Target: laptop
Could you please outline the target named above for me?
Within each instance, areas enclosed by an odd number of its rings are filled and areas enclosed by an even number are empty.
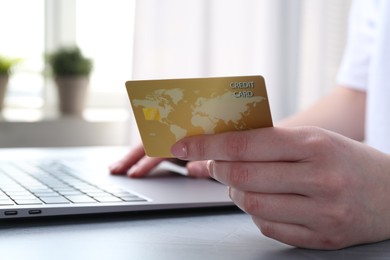
[[[233,206],[225,186],[211,179],[195,179],[176,174],[186,170],[175,165],[166,162],[151,172],[146,179],[131,179],[125,176],[114,176],[109,174],[108,166],[126,153],[127,148],[115,147],[83,148],[33,149],[0,149],[0,218],[18,218],[48,216],[155,210]],[[168,158],[172,156],[170,149],[175,142],[188,135],[208,134],[272,126],[272,120],[263,76],[240,76],[232,77],[186,79],[126,81],[126,86],[146,154],[150,156]]]
[[[132,179],[125,176],[110,175],[108,168],[109,165],[122,157],[130,149],[125,147],[63,147],[59,148],[14,148],[0,149],[0,219],[24,218],[50,216],[91,214],[175,209],[227,207],[233,205],[228,195],[228,188],[212,179],[197,179],[186,177],[179,173],[185,171],[185,168],[165,162],[151,172],[149,176],[143,179]]]

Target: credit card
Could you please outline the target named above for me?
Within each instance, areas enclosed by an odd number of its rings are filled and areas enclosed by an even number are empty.
[[[126,81],[126,87],[131,104],[146,154],[151,157],[163,157],[168,158],[173,157],[170,150],[173,145],[182,138],[189,136],[220,133],[230,131],[239,131],[273,126],[264,78],[260,76],[240,76],[236,77],[200,78],[182,79],[142,80]]]

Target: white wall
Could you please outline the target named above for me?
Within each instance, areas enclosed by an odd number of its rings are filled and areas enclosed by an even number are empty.
[[[275,121],[297,111],[323,94],[333,85],[344,44],[349,4],[351,0],[204,0],[143,0],[137,2],[137,15],[136,19],[133,76],[138,79],[145,78],[205,77],[214,76],[245,75],[261,74],[265,76],[273,116]]]

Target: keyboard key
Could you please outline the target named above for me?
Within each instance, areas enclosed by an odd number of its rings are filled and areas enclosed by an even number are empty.
[[[67,195],[69,196],[64,196],[72,202],[75,203],[96,203],[97,201],[90,197],[86,195]]]
[[[60,194],[65,196],[76,195],[84,195],[84,193],[80,191],[76,190],[71,190],[67,191],[61,191],[59,192]]]
[[[30,194],[28,195],[16,195],[10,196],[11,199],[16,200],[35,200],[36,198],[36,196]]]
[[[14,196],[27,196],[31,195],[30,196],[32,195],[29,191],[25,190],[23,191],[13,191],[7,192],[7,195],[11,197]]]
[[[109,193],[101,191],[99,192],[95,192],[85,191],[88,196],[93,197],[108,197],[113,196]]]
[[[57,187],[53,189],[58,192],[63,191],[74,191],[75,189],[75,188],[68,186],[64,186],[60,187]]]
[[[50,192],[35,192],[34,195],[38,197],[56,197],[60,195],[56,192],[52,191]]]
[[[147,201],[146,199],[136,196],[122,196],[124,197],[120,197],[123,201],[130,202],[136,202]]]
[[[112,196],[108,196],[104,197],[95,197],[93,198],[100,202],[122,202],[122,200],[116,197]]]
[[[134,196],[138,197],[138,196],[132,193],[125,191],[119,191],[115,192],[111,192],[113,195],[118,197],[125,196]]]
[[[29,191],[33,193],[53,192],[53,190],[49,188],[45,187],[47,188],[29,188]]]
[[[6,199],[10,198],[5,194],[1,194],[0,192],[0,200]]]
[[[56,196],[58,197],[40,197],[40,198],[44,203],[49,204],[68,204],[71,202],[65,198],[61,196]]]
[[[43,202],[38,199],[15,199],[16,204],[21,205],[30,205],[43,204],[41,203]]]
[[[95,187],[91,187],[89,188],[83,188],[82,191],[88,193],[88,194],[91,193],[103,193],[104,191]]]
[[[9,199],[1,199],[0,202],[0,206],[13,205],[15,204],[13,200]]]
[[[27,190],[19,185],[18,186],[14,185],[15,186],[5,186],[5,187],[3,186],[1,187],[4,192],[8,194],[16,193],[20,192],[24,192]]]

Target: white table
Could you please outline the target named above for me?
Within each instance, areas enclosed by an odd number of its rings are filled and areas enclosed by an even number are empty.
[[[182,260],[195,259],[295,259],[390,259],[390,241],[356,247],[335,251],[324,251],[297,249],[262,236],[251,220],[249,216],[234,208],[227,209],[197,210],[138,213],[94,216],[60,217],[37,220],[23,220],[1,221],[0,226],[0,258],[5,260],[18,259],[62,260],[85,259],[178,259]]]

